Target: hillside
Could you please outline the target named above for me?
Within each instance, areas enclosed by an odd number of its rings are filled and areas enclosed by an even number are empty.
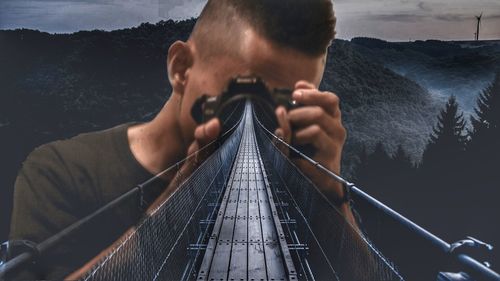
[[[414,82],[396,74],[376,61],[370,60],[355,50],[350,43],[346,41],[336,40],[330,51],[323,82],[322,88],[331,90],[338,94],[341,99],[342,113],[344,124],[348,131],[348,138],[344,155],[344,161],[343,166],[347,175],[357,163],[357,156],[363,144],[371,151],[377,142],[382,142],[390,153],[394,152],[398,144],[402,145],[409,154],[413,157],[414,161],[418,161],[435,121],[435,117],[438,111],[437,105],[428,92]]]
[[[446,42],[434,40],[407,42],[387,42],[382,40],[370,38],[355,38],[351,40],[355,50],[369,58],[380,63],[393,71],[418,83],[430,92],[434,99],[443,103],[452,95],[456,96],[462,110],[469,114],[471,113],[478,95],[493,79],[495,74],[500,68],[500,41],[456,41]]]

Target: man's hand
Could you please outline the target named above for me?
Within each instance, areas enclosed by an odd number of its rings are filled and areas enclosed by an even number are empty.
[[[312,158],[317,161],[326,168],[337,174],[340,174],[340,165],[343,146],[346,138],[346,131],[341,122],[341,114],[339,106],[339,98],[334,94],[330,92],[321,92],[312,84],[305,81],[300,81],[296,83],[293,98],[295,101],[303,106],[288,112],[282,107],[276,108],[276,114],[279,126],[275,133],[279,137],[283,138],[286,142],[296,146],[309,144],[315,146],[315,153]],[[334,201],[344,197],[342,185],[323,172],[314,167],[308,162],[302,159],[298,159],[293,161],[322,191],[326,196],[334,200]]]
[[[221,125],[219,119],[214,118],[209,121],[196,127],[194,134],[194,140],[189,146],[186,153],[186,160],[178,170],[173,171],[173,174],[167,175],[169,183],[167,188],[162,193],[150,206],[147,211],[147,213],[151,213],[154,209],[168,198],[182,183],[185,179],[191,175],[193,171],[211,155],[215,146],[203,148],[207,145],[218,138],[221,130]]]
[[[187,159],[184,163],[180,170],[180,174],[185,176],[189,176],[199,165],[205,161],[212,152],[214,147],[204,147],[211,142],[217,139],[219,135],[221,130],[221,126],[220,122],[218,118],[213,118],[207,122],[196,127],[194,134],[194,139],[188,148],[186,154]]]
[[[196,127],[194,134],[194,140],[188,148],[186,156],[189,157],[184,163],[181,168],[172,182],[177,186],[183,182],[186,177],[190,176],[193,171],[211,155],[215,147],[204,147],[213,141],[216,140],[219,135],[221,130],[221,126],[220,122],[218,118],[213,118],[207,122]]]
[[[215,140],[216,140],[219,135],[221,130],[221,126],[220,122],[218,118],[214,118],[205,123],[200,125],[195,129],[194,134],[194,140],[188,149],[187,154],[188,156],[198,151],[206,145]],[[198,164],[204,161],[207,156],[214,151],[205,151],[205,150],[199,153],[196,153],[196,160]]]

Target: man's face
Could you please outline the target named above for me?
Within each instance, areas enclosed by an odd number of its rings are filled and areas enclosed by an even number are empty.
[[[248,28],[243,32],[242,41],[237,52],[227,56],[221,55],[208,61],[198,56],[195,51],[193,64],[190,70],[183,95],[179,119],[185,140],[193,141],[193,132],[196,124],[191,115],[191,108],[197,98],[204,94],[213,96],[221,94],[226,87],[230,79],[239,76],[257,76],[263,79],[269,88],[286,88],[293,89],[296,82],[300,80],[305,80],[318,86],[323,76],[325,56],[312,57],[295,50],[280,47],[265,39],[252,29]]]

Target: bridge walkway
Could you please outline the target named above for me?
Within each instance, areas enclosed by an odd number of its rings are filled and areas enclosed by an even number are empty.
[[[251,110],[246,110],[243,135],[220,208],[207,247],[197,280],[285,280],[294,279],[295,272],[292,262],[287,262],[289,254],[274,203],[265,171],[256,141]]]

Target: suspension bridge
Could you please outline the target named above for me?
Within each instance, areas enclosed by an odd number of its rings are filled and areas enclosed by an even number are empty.
[[[253,280],[451,280],[500,280],[500,276],[484,264],[463,253],[460,248],[469,246],[478,247],[489,246],[472,238],[453,244],[447,243],[399,214],[280,140],[266,129],[266,114],[247,102],[239,107],[243,114],[231,116],[233,126],[219,139],[203,148],[213,150],[209,157],[191,174],[179,183],[179,187],[163,202],[139,221],[134,230],[118,241],[110,252],[99,260],[86,272],[80,276],[81,280]],[[72,233],[125,199],[140,196],[147,187],[160,178],[161,174],[136,187],[97,211],[43,242],[32,246],[33,251],[27,251],[0,264],[0,279],[5,278],[25,265],[43,257],[44,253],[55,247]],[[350,222],[292,162],[279,148],[283,146],[344,185],[351,195],[357,223]],[[181,163],[163,172],[179,169]]]

